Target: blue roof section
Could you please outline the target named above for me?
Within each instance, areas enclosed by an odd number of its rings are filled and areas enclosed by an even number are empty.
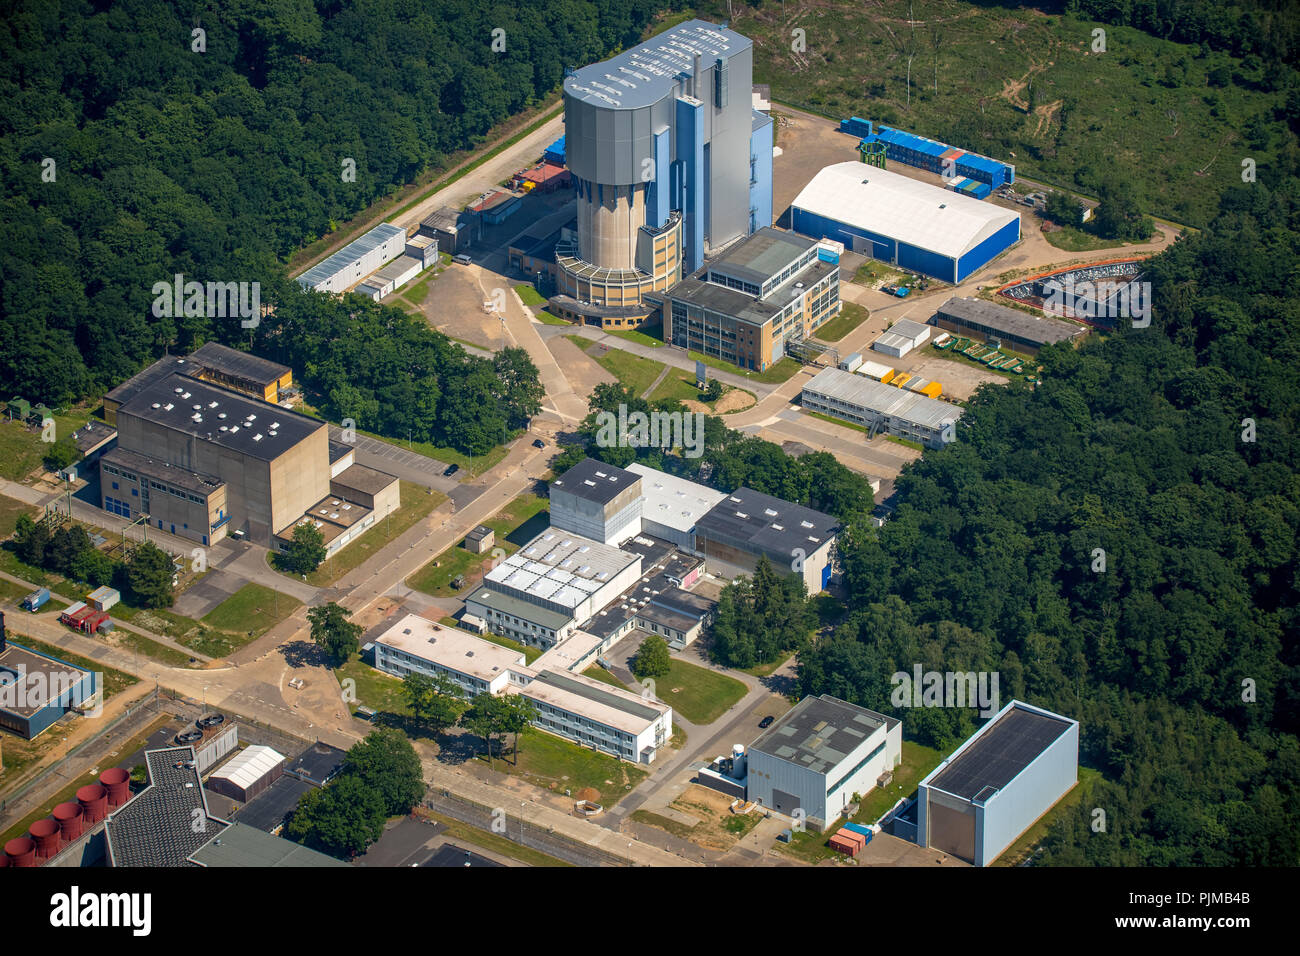
[[[562,136],[546,148],[545,153],[552,154],[557,154],[562,157],[565,155],[566,143],[566,136]]]
[[[959,166],[966,166],[993,174],[1001,173],[1006,169],[1005,164],[973,153],[966,153],[955,160]]]
[[[386,223],[382,223],[336,252],[298,277],[299,284],[309,289],[333,276],[394,236],[405,235],[405,230],[401,227]]]

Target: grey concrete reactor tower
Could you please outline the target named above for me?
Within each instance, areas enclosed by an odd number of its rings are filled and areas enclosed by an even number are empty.
[[[573,176],[577,201],[576,233],[555,248],[559,292],[594,319],[649,311],[640,303],[643,292],[670,289],[684,273],[697,270],[708,256],[772,222],[772,122],[770,116],[752,109],[752,43],[731,29],[692,19],[605,61],[570,72],[564,82],[566,163]]]

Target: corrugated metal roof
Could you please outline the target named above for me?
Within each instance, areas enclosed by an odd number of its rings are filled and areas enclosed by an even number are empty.
[[[821,170],[791,204],[808,213],[881,235],[952,258],[959,258],[1012,221],[1019,223],[1019,214],[948,190],[854,161],[830,165]]]
[[[835,399],[870,411],[934,429],[941,429],[945,423],[955,421],[962,415],[962,408],[859,375],[832,368],[825,368],[804,386],[804,392]]]
[[[405,236],[405,229],[388,223],[382,223],[377,226],[302,274],[297,281],[306,288],[310,289],[327,280],[354,263],[362,257],[395,236]]]

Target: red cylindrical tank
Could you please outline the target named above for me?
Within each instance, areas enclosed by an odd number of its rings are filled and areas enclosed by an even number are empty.
[[[108,797],[106,789],[100,784],[96,783],[84,786],[78,789],[76,797],[84,812],[83,820],[85,824],[93,824],[103,819],[106,814]]]
[[[33,867],[37,865],[35,857],[36,853],[35,843],[27,837],[20,837],[9,840],[5,845],[4,850],[9,859],[9,865],[15,867]]]
[[[0,851],[0,868],[3,868],[9,866],[9,857],[7,853]]]
[[[130,798],[129,772],[119,766],[103,771],[100,776],[100,782],[108,792],[108,805],[113,808],[117,808],[126,802]]]
[[[59,825],[53,818],[47,817],[33,823],[29,830],[29,835],[36,843],[36,855],[40,860],[48,859],[57,853],[61,845],[61,837]]]
[[[63,842],[68,843],[78,838],[83,833],[83,809],[77,801],[69,801],[58,805],[54,808],[53,817],[59,824]]]

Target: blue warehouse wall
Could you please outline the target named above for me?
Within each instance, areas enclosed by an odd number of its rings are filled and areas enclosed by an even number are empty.
[[[751,174],[749,196],[751,215],[749,229],[751,234],[760,228],[771,226],[773,221],[772,196],[773,134],[774,126],[769,117],[766,122],[753,131],[750,142],[750,152]]]
[[[898,249],[897,266],[952,283],[957,263],[954,258],[899,242]]]
[[[670,151],[671,131],[667,128],[653,134],[652,156],[654,176],[649,183],[647,189],[647,221],[650,226],[657,229],[663,226],[669,216],[671,205],[671,162]]]
[[[1020,239],[1020,220],[1017,218],[980,243],[960,258],[957,269],[957,282],[962,281],[981,268]]]
[[[676,160],[681,163],[680,170],[679,208],[683,214],[683,224],[685,273],[693,272],[703,265],[704,234],[705,226],[702,204],[704,200],[704,134],[702,105],[679,98],[676,102]]]
[[[953,258],[896,241],[889,237],[810,213],[797,207],[792,207],[791,224],[793,231],[812,238],[828,238],[843,242],[848,250],[862,252],[878,260],[952,283],[956,264]],[[870,244],[870,249],[864,248],[864,241]]]

